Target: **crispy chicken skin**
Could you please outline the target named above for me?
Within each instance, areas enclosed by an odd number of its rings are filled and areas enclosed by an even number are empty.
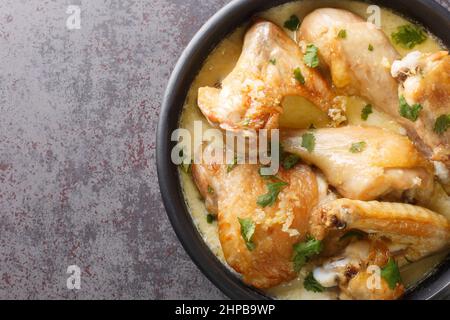
[[[409,136],[418,146],[421,151],[433,160],[444,162],[448,169],[450,152],[449,139],[449,133],[438,135],[433,130],[436,119],[441,115],[450,113],[449,99],[450,77],[449,60],[446,53],[440,53],[422,56],[419,60],[420,72],[408,72],[397,79],[404,81],[400,85],[391,74],[391,65],[401,58],[382,31],[377,29],[373,24],[365,22],[362,18],[345,10],[325,8],[316,10],[309,14],[303,21],[298,36],[300,40],[309,43],[314,43],[319,49],[320,57],[330,69],[334,85],[343,93],[362,96],[375,105],[375,107],[394,117],[407,131]],[[404,94],[410,105],[421,103],[423,108],[420,112],[417,120],[413,121],[402,116],[399,111],[399,94]],[[336,36],[341,29],[346,29],[347,35],[345,39]],[[367,50],[370,44],[374,50]]]
[[[310,168],[304,165],[299,165],[288,171],[280,170],[278,177],[289,184],[281,190],[277,201],[274,205],[263,208],[256,204],[258,196],[267,193],[266,181],[258,173],[259,165],[237,165],[231,172],[227,172],[226,166],[202,164],[192,166],[193,177],[210,210],[217,213],[219,237],[226,261],[234,269],[243,276],[243,281],[258,288],[269,288],[295,277],[292,260],[293,252],[293,245],[306,237],[309,226],[309,214],[312,208],[317,202],[318,194],[316,178]],[[250,218],[257,224],[252,240],[255,245],[255,250],[249,251],[241,234],[241,229],[238,219]],[[208,193],[208,186],[212,187],[214,191]]]
[[[344,242],[342,235],[349,231],[359,230],[367,233],[367,238],[363,240],[355,240],[358,238],[350,238],[344,241],[350,241],[343,251],[333,256],[324,262],[321,266],[314,269],[314,277],[326,287],[339,286],[341,299],[378,299],[387,300],[399,298],[405,292],[402,284],[398,283],[393,287],[389,287],[385,279],[381,278],[378,286],[368,284],[374,276],[370,266],[384,267],[390,259],[395,259],[400,265],[410,261],[415,261],[450,247],[450,224],[446,218],[425,208],[406,204],[371,201],[367,202],[342,198],[322,204],[315,208],[311,214],[311,234],[318,239],[328,239],[329,243]]]
[[[354,229],[366,232],[374,238],[381,239],[391,247],[391,252],[396,252],[398,256],[405,257],[410,260],[415,261],[449,247],[450,241],[450,224],[446,218],[430,210],[417,206],[407,204],[386,202],[353,200],[343,198],[325,203],[315,208],[311,214],[311,234],[318,239],[323,239],[333,231],[339,230],[343,232]]]
[[[446,115],[450,115],[450,57],[446,51],[441,51],[433,54],[425,54],[418,52],[413,52],[409,54],[403,59],[399,61],[395,61],[391,68],[392,76],[400,81],[399,92],[399,96],[403,96],[409,105],[420,104],[423,108],[418,119],[412,125],[417,133],[420,137],[422,142],[419,146],[432,160],[446,163],[447,169],[450,165],[450,130],[439,133],[434,131],[436,120],[439,116]]]
[[[428,162],[416,149],[410,140],[406,137],[378,127],[347,126],[338,128],[323,128],[310,131],[302,130],[283,131],[281,140],[284,150],[298,155],[304,160],[316,166],[322,170],[330,184],[336,188],[343,197],[359,200],[373,200],[386,195],[390,199],[414,198],[422,203],[427,203],[433,191],[433,168]],[[315,146],[311,153],[302,146],[302,135],[307,132],[313,133],[315,140]],[[354,143],[361,145],[361,151],[352,152],[351,148]]]
[[[316,70],[308,67],[304,64],[302,52],[298,46],[286,33],[273,23],[266,21],[259,21],[248,30],[245,36],[242,53],[234,69],[223,81],[220,89],[209,87],[201,87],[198,92],[198,105],[204,115],[211,123],[220,125],[221,128],[228,130],[272,128],[278,128],[278,116],[282,111],[281,103],[284,97],[290,95],[297,95],[305,97],[325,111],[333,104],[334,95],[328,84]],[[305,80],[303,84],[295,78],[294,71],[298,67]]]

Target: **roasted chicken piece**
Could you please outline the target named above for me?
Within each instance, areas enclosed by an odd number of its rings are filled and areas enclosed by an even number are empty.
[[[311,233],[316,239],[326,240],[330,243],[350,241],[348,246],[314,270],[314,278],[325,287],[340,286],[341,298],[362,299],[396,299],[403,293],[404,289],[400,282],[388,283],[388,279],[381,277],[378,285],[369,286],[368,281],[374,274],[373,266],[384,268],[389,263],[397,261],[400,265],[410,261],[415,261],[427,256],[449,248],[450,242],[450,224],[446,218],[427,209],[412,205],[397,203],[386,203],[375,201],[366,202],[342,198],[325,203],[314,209],[311,215]],[[353,235],[344,240],[345,235],[350,235],[353,231]]]
[[[416,121],[410,124],[420,137],[422,142],[419,146],[432,160],[446,163],[447,169],[450,164],[450,131],[446,129],[450,126],[450,57],[446,51],[442,51],[432,54],[425,54],[418,52],[411,52],[404,58],[393,63],[391,71],[393,76],[400,82],[399,91],[399,96],[404,97],[405,101],[410,107],[419,104],[422,108]]]
[[[411,200],[415,199],[422,203],[427,203],[433,191],[433,168],[429,163],[415,148],[411,141],[406,137],[378,127],[347,126],[338,128],[324,128],[313,130],[298,130],[286,131],[282,133],[281,143],[285,151],[296,154],[306,161],[320,168],[330,184],[335,187],[343,197],[359,200],[371,200],[383,197],[395,200],[404,199]],[[314,149],[309,151],[302,146],[304,134],[312,135],[314,140]]]
[[[390,74],[390,64],[401,57],[392,46],[383,32],[377,29],[375,25],[348,11],[340,9],[324,8],[314,11],[305,17],[299,30],[298,40],[308,44],[312,43],[318,47],[319,56],[329,69],[332,77],[333,84],[344,94],[361,96],[369,100],[378,108],[389,114],[398,115],[398,99],[397,92],[398,84]],[[342,29],[347,33],[345,38],[337,36]],[[368,49],[369,45],[373,47],[373,52]]]
[[[334,95],[329,86],[317,70],[308,67],[304,64],[302,52],[298,46],[286,33],[273,23],[266,21],[261,21],[254,24],[247,32],[245,36],[242,53],[233,71],[222,81],[220,89],[212,87],[201,87],[198,92],[198,105],[204,115],[211,123],[220,125],[221,128],[228,130],[272,128],[278,128],[278,116],[282,111],[281,103],[284,97],[290,95],[298,95],[306,98],[326,112],[333,103]]]
[[[288,184],[281,188],[274,205],[263,207],[257,204],[258,197],[268,193],[268,184],[279,182],[264,178],[259,175],[259,165],[238,165],[229,172],[226,165],[210,164],[192,165],[193,178],[206,202],[209,211],[217,214],[219,237],[225,258],[228,264],[239,273],[243,275],[243,281],[258,288],[268,288],[292,279],[296,276],[292,264],[293,245],[306,237],[309,226],[309,213],[318,200],[318,188],[315,176],[309,167],[304,165],[299,165],[288,171],[280,170],[277,177]],[[249,249],[241,233],[241,227],[239,219],[249,219],[255,226],[254,233],[251,240],[255,248]]]
[[[345,10],[325,8],[316,10],[309,14],[303,21],[298,35],[300,42],[313,43],[318,47],[321,59],[330,69],[333,82],[341,92],[364,97],[378,108],[396,119],[407,131],[409,136],[418,146],[421,151],[433,160],[444,162],[448,169],[450,150],[448,133],[436,133],[434,128],[439,117],[443,115],[443,120],[448,126],[448,118],[450,111],[449,101],[450,75],[449,60],[446,53],[439,53],[417,57],[416,63],[411,63],[415,68],[409,68],[411,56],[403,63],[394,63],[401,58],[382,31],[377,29],[373,24],[366,22],[358,16]],[[416,108],[415,103],[421,103],[421,110],[416,111],[417,117],[409,110]],[[401,82],[399,99],[399,85],[391,74],[391,65],[395,75]],[[346,30],[346,38],[337,36],[340,30]],[[401,101],[401,95],[405,95],[407,105]]]
[[[408,204],[372,201],[362,201],[343,198],[325,203],[315,208],[311,215],[311,234],[318,239],[323,239],[332,231],[339,230],[343,232],[354,229],[360,230],[388,243],[391,252],[395,252],[398,257],[405,257],[409,260],[415,261],[449,247],[450,241],[450,225],[448,219],[443,216],[425,208]]]

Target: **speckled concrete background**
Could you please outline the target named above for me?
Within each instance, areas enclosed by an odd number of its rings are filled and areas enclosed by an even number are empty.
[[[186,299],[225,298],[198,270],[181,247],[167,219],[160,197],[155,168],[155,134],[162,95],[171,70],[184,47],[204,22],[229,0],[150,0],[146,1],[116,0],[56,0],[52,1],[0,0],[0,299],[32,298],[37,299],[109,298],[170,299]],[[67,9],[68,4],[81,5],[81,30],[66,29]],[[78,265],[81,269],[81,290],[68,290],[66,286],[68,265]],[[442,0],[448,6],[450,0]]]

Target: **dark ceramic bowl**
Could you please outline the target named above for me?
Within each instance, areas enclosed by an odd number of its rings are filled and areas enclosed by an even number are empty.
[[[215,256],[204,242],[193,222],[184,200],[176,165],[171,162],[171,150],[174,145],[170,138],[172,133],[178,126],[178,122],[187,93],[194,78],[212,49],[225,37],[237,27],[247,21],[256,13],[287,2],[292,0],[235,0],[216,13],[197,33],[184,51],[173,71],[166,90],[160,116],[157,134],[157,166],[160,189],[168,216],[180,241],[192,259],[207,277],[231,299],[269,299],[265,294],[246,285],[234,274],[227,269]],[[450,48],[450,15],[448,11],[431,0],[379,0],[372,3],[389,8],[418,22],[425,26],[443,41]],[[422,281],[406,293],[404,299],[444,299],[450,297],[450,254],[446,259]]]

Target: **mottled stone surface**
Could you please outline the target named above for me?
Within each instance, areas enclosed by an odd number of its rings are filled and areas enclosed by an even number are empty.
[[[144,1],[118,0],[50,1],[0,0],[0,298],[12,299],[25,298],[56,299],[77,298],[200,299],[225,297],[198,270],[181,247],[167,219],[160,197],[155,168],[155,134],[162,95],[171,70],[184,47],[204,22],[229,0],[152,0]],[[66,29],[67,9],[68,4],[81,5],[81,30]],[[81,269],[81,290],[68,290],[66,286],[68,265],[78,265]]]

